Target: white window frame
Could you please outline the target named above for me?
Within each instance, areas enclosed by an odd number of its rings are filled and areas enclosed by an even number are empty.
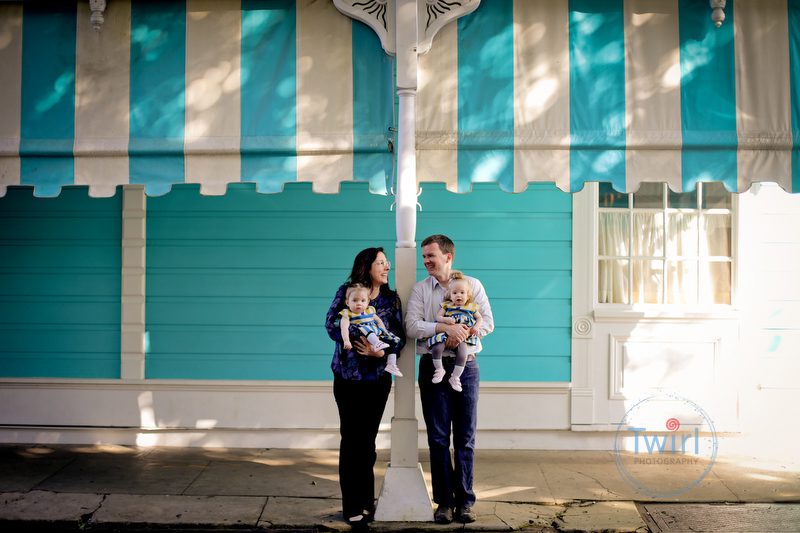
[[[591,204],[590,214],[591,236],[591,253],[592,261],[591,272],[592,308],[595,319],[645,319],[649,318],[678,319],[695,319],[734,318],[738,313],[737,301],[738,271],[739,255],[738,251],[739,231],[739,199],[737,194],[732,194],[730,211],[731,219],[731,304],[675,304],[663,303],[633,304],[599,303],[599,262],[600,258],[598,242],[599,234],[599,215],[601,211],[607,212],[613,210],[620,212],[626,210],[630,214],[634,209],[629,197],[628,208],[599,208],[599,184],[594,182],[585,184]],[[709,211],[713,213],[713,209],[698,209],[693,211],[699,213],[698,224],[700,228],[702,214]],[[631,223],[630,232],[630,251],[633,252],[633,229]],[[632,261],[629,261],[629,277],[632,267]],[[666,236],[667,229],[665,225],[664,230]],[[698,202],[702,201],[698,194]],[[655,212],[662,210],[654,208]]]

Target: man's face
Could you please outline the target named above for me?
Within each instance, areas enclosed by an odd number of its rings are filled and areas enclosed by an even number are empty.
[[[452,254],[444,254],[440,249],[438,243],[432,243],[422,247],[422,256],[425,267],[430,275],[440,280],[448,275],[452,258]]]

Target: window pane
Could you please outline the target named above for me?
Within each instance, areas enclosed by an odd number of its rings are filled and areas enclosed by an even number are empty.
[[[663,257],[664,244],[663,215],[660,213],[640,213],[634,212],[633,217],[633,246],[634,250],[633,255],[638,256],[652,256]]]
[[[731,209],[731,194],[727,192],[723,184],[716,182],[702,183],[702,207],[705,209]]]
[[[615,191],[609,183],[601,183],[599,185],[599,207],[618,208],[628,208],[628,194]]]
[[[629,303],[628,292],[628,260],[601,260],[599,263],[598,273],[599,277],[598,282],[598,299],[599,303]]]
[[[697,263],[694,261],[667,261],[667,282],[666,286],[667,296],[667,303],[674,304],[695,304],[697,299]]]
[[[697,253],[697,216],[693,214],[675,213],[667,213],[667,220],[668,227],[667,232],[667,252],[668,256],[685,256],[694,257]]]
[[[731,263],[727,262],[704,262],[700,264],[701,268],[701,303],[722,304],[731,304]]]
[[[673,208],[684,208],[697,209],[697,188],[695,191],[686,193],[675,193],[670,190],[668,196],[668,207]]]
[[[730,257],[731,253],[731,224],[730,215],[706,215],[704,218],[704,231],[701,240],[701,255],[712,256],[723,256]]]
[[[633,303],[662,303],[663,267],[663,262],[656,260],[647,261],[641,260],[633,262],[633,284],[632,295]]]
[[[643,183],[637,192],[633,194],[633,208],[663,208],[663,185],[659,183]]]
[[[629,255],[629,217],[627,212],[622,212],[618,213],[600,213],[599,217],[598,240],[598,251],[600,256],[625,256]]]

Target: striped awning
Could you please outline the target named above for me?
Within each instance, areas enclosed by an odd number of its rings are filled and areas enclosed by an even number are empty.
[[[312,182],[316,192],[337,192],[341,181],[368,180],[372,191],[385,194],[395,163],[389,146],[393,136],[393,60],[382,51],[377,36],[364,25],[342,16],[329,0],[190,0],[178,1],[110,0],[100,32],[91,28],[88,2],[62,1],[0,5],[0,196],[9,184],[34,184],[36,195],[55,196],[65,184],[89,185],[92,196],[112,195],[117,184],[143,183],[149,195],[164,194],[174,183],[199,183],[203,194],[224,194],[228,182],[253,181],[261,192],[278,192],[290,181]]]
[[[453,190],[468,191],[471,182],[496,181],[506,190],[522,190],[529,181],[555,182],[564,191],[579,191],[587,181],[607,181],[620,191],[636,191],[642,182],[667,182],[673,191],[693,190],[697,181],[721,181],[729,191],[745,191],[754,181],[775,181],[787,191],[800,192],[800,0],[728,0],[724,25],[715,29],[707,0],[528,0],[522,1],[484,0],[476,11],[441,31],[427,56],[423,56],[417,119],[418,172],[420,179],[444,178]]]
[[[29,2],[0,5],[0,196],[10,184],[34,185],[37,196],[56,196],[63,185],[89,185],[92,196],[111,195],[119,184],[142,183],[149,195],[165,194],[174,183],[200,183],[203,194],[223,194],[228,182],[255,182],[259,192],[279,192],[285,182],[310,181],[317,192],[337,192],[341,181],[368,181],[373,192],[386,193],[392,186],[397,162],[392,151],[396,128],[393,59],[385,55],[371,29],[340,14],[329,0],[193,0],[179,1],[112,0],[101,32],[92,30],[87,1]],[[445,181],[452,190],[467,191],[473,182],[495,182],[506,191],[522,191],[529,182],[553,182],[564,191],[579,191],[587,181],[607,181],[620,191],[633,191],[643,182],[667,182],[674,191],[692,190],[698,181],[722,181],[730,191],[745,191],[754,181],[777,181],[786,191],[800,192],[800,0],[729,0],[722,28],[713,27],[707,0],[484,0],[476,11],[443,28],[421,60],[417,109],[417,172],[419,181]]]

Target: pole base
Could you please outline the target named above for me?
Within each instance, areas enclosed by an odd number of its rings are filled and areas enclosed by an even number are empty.
[[[376,521],[393,521],[412,522],[433,521],[433,514],[431,501],[424,478],[421,464],[417,463],[416,467],[395,467],[391,465],[387,468],[376,510],[375,517]]]

